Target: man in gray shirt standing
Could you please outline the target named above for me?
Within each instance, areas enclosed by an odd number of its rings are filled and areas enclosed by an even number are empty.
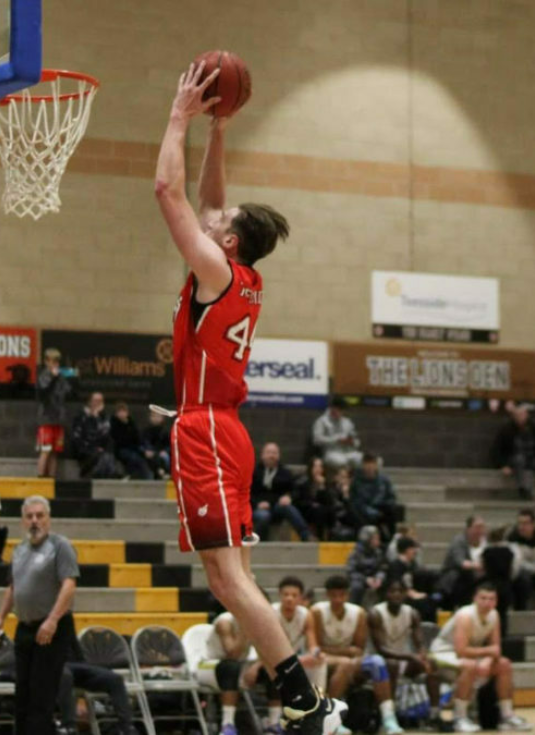
[[[19,620],[15,637],[16,683],[15,710],[17,735],[55,735],[53,716],[61,675],[74,631],[71,611],[79,572],[75,550],[65,537],[50,533],[51,520],[49,503],[43,496],[30,496],[24,502],[22,508],[22,521],[26,534],[26,540],[16,547],[13,554],[10,585],[7,589],[0,610],[0,630],[12,608]]]

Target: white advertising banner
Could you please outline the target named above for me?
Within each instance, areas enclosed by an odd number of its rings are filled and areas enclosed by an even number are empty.
[[[372,311],[373,333],[375,337],[386,337],[436,341],[469,342],[497,342],[500,328],[499,279],[439,275],[423,273],[382,271],[373,271],[372,276]]]
[[[281,339],[258,339],[254,341],[246,373],[246,379],[249,389],[248,402],[256,404],[305,407],[324,407],[327,403],[329,386],[328,365],[328,343],[317,341],[301,341]]]

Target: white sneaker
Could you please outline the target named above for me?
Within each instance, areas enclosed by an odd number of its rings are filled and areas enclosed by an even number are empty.
[[[519,732],[521,731],[525,732],[532,731],[532,726],[523,718],[517,715],[513,714],[508,717],[501,720],[498,726],[498,730],[503,731],[515,731]]]
[[[334,731],[334,735],[352,735],[352,731],[346,727],[342,724],[337,727],[338,728]]]
[[[481,727],[470,719],[469,717],[463,717],[454,720],[454,732],[471,733],[481,732]]]
[[[393,715],[389,715],[391,716],[386,717],[383,723],[383,729],[386,735],[403,735],[404,731],[399,724],[396,717]]]

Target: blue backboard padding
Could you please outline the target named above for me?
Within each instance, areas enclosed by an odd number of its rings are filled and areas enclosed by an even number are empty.
[[[42,13],[41,0],[11,0],[10,61],[0,66],[0,98],[23,88],[37,83],[40,79],[42,64],[42,26],[41,19]]]

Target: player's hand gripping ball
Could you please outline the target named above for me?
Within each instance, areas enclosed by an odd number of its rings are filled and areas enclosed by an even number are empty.
[[[220,72],[213,82],[204,92],[203,100],[207,100],[213,97],[221,97],[221,101],[211,107],[206,113],[215,117],[228,117],[234,114],[247,102],[251,95],[252,87],[250,74],[242,59],[232,52],[222,51],[208,51],[198,56],[195,60],[195,66],[204,61],[205,65],[200,79],[200,83],[218,67]]]

